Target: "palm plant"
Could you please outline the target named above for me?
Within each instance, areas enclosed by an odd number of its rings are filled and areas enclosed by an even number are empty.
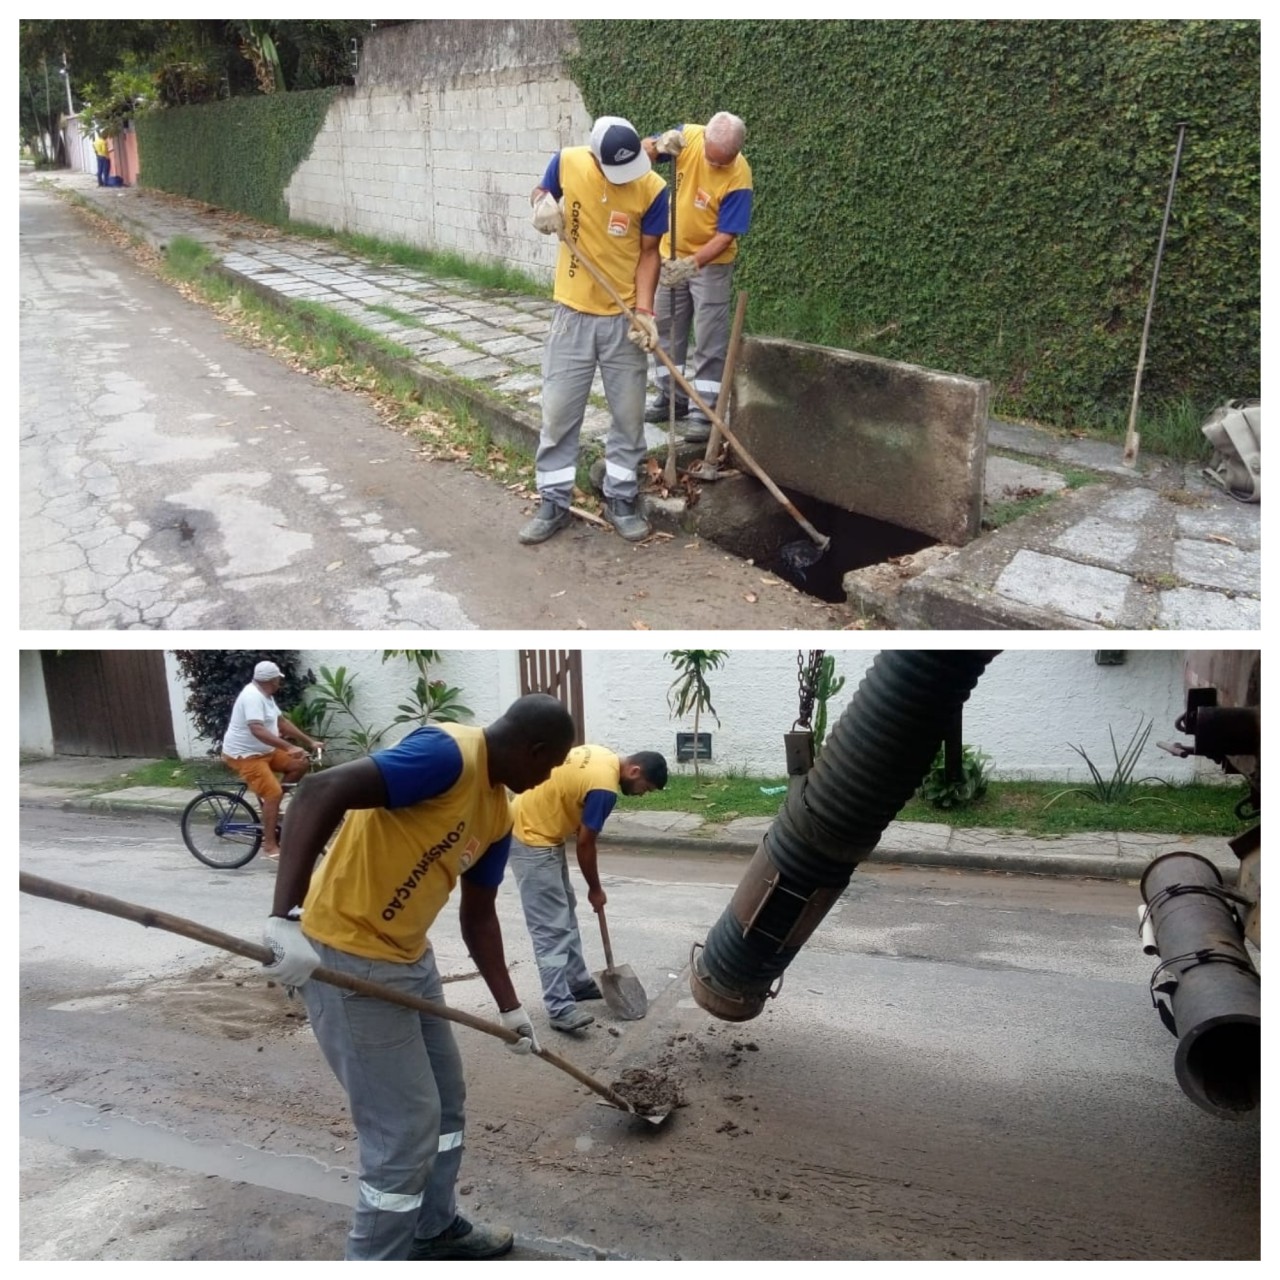
[[[695,780],[700,779],[699,756],[697,748],[700,717],[703,711],[709,712],[719,725],[719,719],[711,700],[711,691],[706,678],[707,673],[720,667],[728,657],[727,651],[715,649],[668,650],[665,655],[675,668],[677,676],[669,688],[667,698],[673,717],[682,717],[692,712],[694,719],[694,746],[693,759]]]

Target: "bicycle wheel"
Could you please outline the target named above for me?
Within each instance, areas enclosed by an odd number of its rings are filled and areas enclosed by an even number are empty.
[[[248,863],[256,854],[262,842],[263,832],[259,816],[243,798],[225,791],[206,791],[191,801],[181,817],[181,829],[184,841],[190,852],[202,863],[218,869],[233,869]]]

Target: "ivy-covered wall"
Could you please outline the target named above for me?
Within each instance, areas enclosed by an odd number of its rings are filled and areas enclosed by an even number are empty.
[[[1260,24],[1255,21],[670,21],[578,22],[579,49],[569,65],[591,114],[624,114],[644,133],[727,109],[745,118],[756,190],[755,212],[735,283],[750,294],[748,329],[924,364],[993,381],[995,410],[1062,424],[1118,425],[1127,415],[1180,120],[1188,126],[1160,277],[1143,381],[1143,408],[1188,399],[1200,408],[1260,389]]]
[[[135,119],[141,165],[140,184],[240,212],[268,222],[281,223],[287,218],[283,192],[298,165],[308,155],[338,88],[237,98],[218,103],[143,113]]]

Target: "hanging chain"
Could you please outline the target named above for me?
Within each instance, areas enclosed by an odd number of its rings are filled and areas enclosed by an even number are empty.
[[[824,649],[808,652],[807,661],[803,651],[798,651],[797,658],[799,698],[798,716],[792,727],[802,726],[807,729],[811,728],[812,715],[823,658],[825,654]]]

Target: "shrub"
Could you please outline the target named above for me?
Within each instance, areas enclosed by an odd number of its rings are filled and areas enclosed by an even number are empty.
[[[966,806],[981,798],[987,791],[989,779],[988,768],[991,762],[989,757],[972,746],[963,745],[961,756],[961,777],[953,781],[946,776],[945,745],[940,747],[929,770],[919,788],[919,796],[940,810]]]

